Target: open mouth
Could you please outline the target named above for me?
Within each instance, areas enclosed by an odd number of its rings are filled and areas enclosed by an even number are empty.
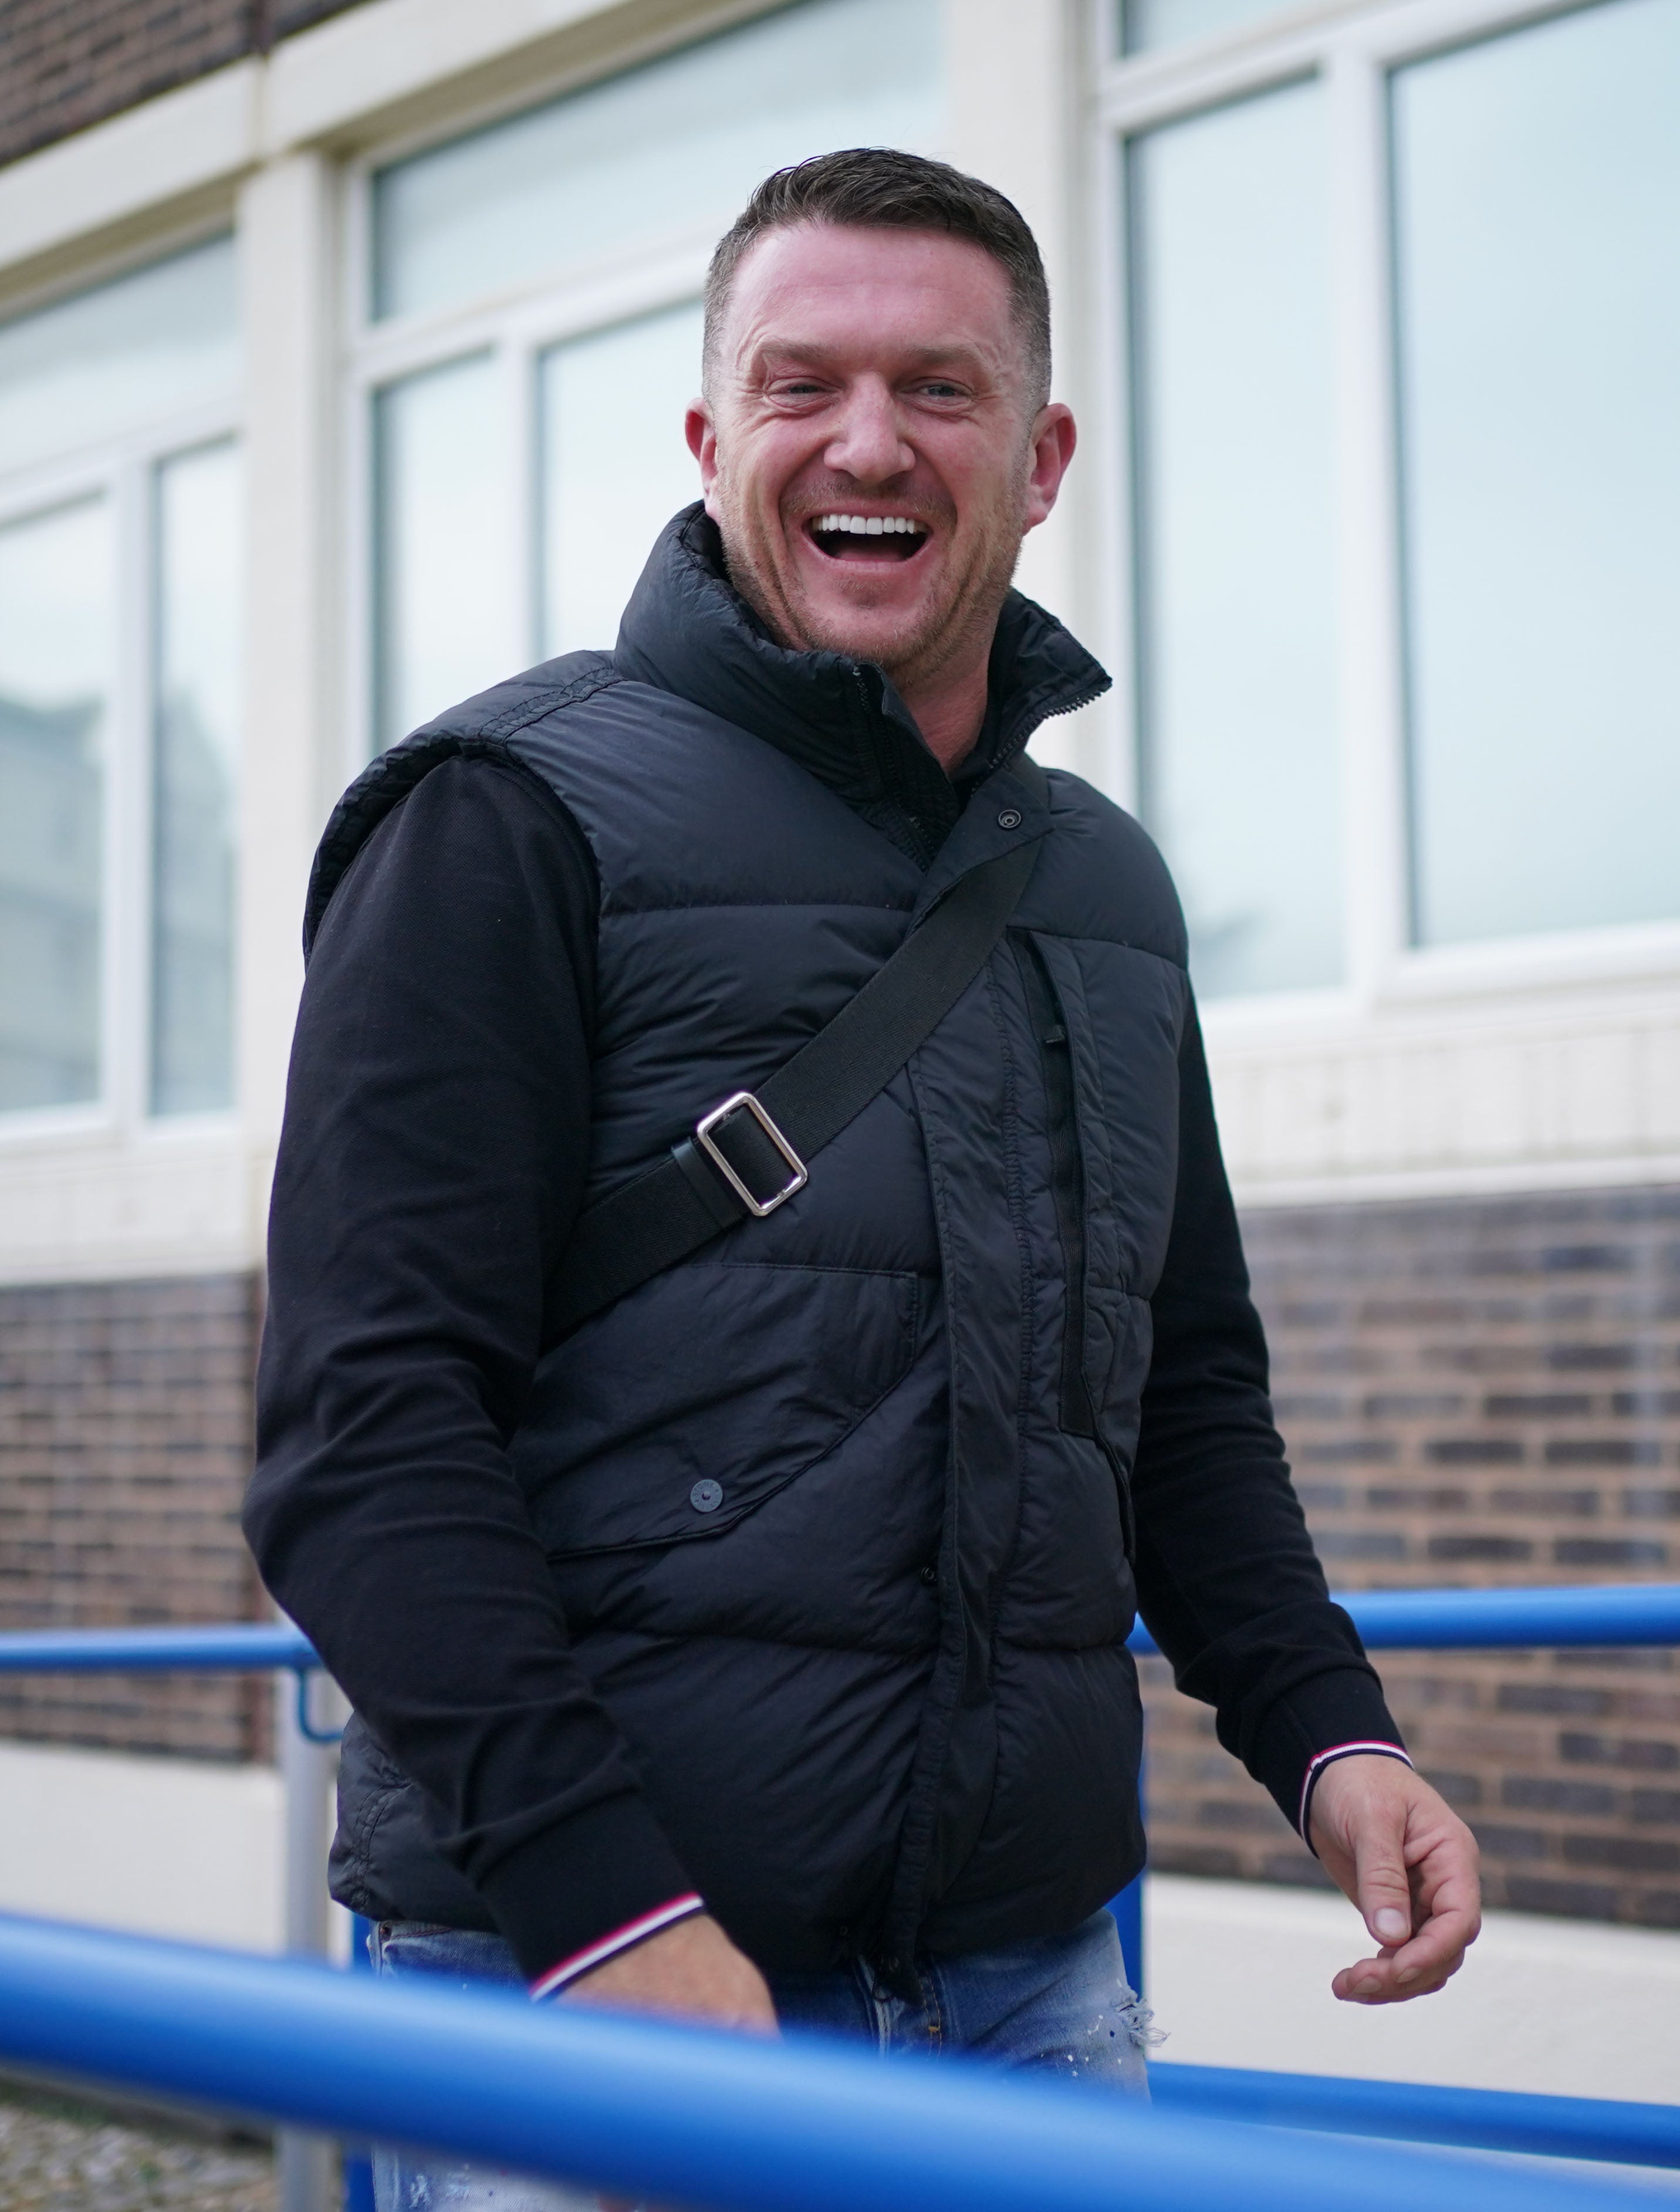
[[[931,534],[928,526],[907,515],[864,515],[832,512],[811,520],[807,527],[810,538],[826,556],[838,561],[883,560],[909,561],[925,545]]]

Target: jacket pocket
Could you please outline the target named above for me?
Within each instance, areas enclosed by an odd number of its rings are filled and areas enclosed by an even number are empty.
[[[701,1261],[670,1270],[556,1347],[539,1368],[530,1413],[513,1447],[514,1464],[550,1559],[706,1539],[722,1534],[833,1451],[902,1380],[914,1359],[920,1321],[919,1282],[913,1273]]]

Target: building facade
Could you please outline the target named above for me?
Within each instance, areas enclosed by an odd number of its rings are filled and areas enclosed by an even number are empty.
[[[693,491],[680,411],[696,385],[700,286],[711,245],[763,173],[831,146],[894,143],[946,155],[1016,198],[1044,244],[1057,307],[1058,382],[1083,433],[1063,505],[1027,547],[1021,580],[1108,660],[1115,690],[1034,746],[1137,808],[1166,848],[1186,899],[1224,1138],[1275,1350],[1279,1413],[1315,1534],[1341,1584],[1673,1578],[1680,1565],[1680,737],[1669,661],[1680,582],[1680,341],[1671,251],[1680,204],[1680,1],[1108,0],[363,0],[336,7],[0,0],[0,1626],[242,1617],[262,1603],[239,1538],[267,1185],[281,1115],[308,858],[333,798],[373,750],[511,667],[610,636],[652,532]],[[1496,1903],[1680,1926],[1680,1671],[1654,1653],[1396,1661],[1386,1672],[1420,1759],[1479,1828]],[[1300,1881],[1319,1871],[1190,1708],[1155,1682],[1150,1822],[1157,1864]],[[21,1740],[239,1764],[264,1755],[261,1700],[236,1687],[39,1682],[0,1698],[0,1731]]]

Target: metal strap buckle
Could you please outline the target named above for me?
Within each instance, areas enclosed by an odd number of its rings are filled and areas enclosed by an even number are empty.
[[[754,1216],[764,1218],[804,1188],[810,1178],[806,1166],[754,1094],[743,1091],[731,1096],[700,1120],[694,1129],[694,1140]],[[752,1115],[790,1170],[790,1181],[767,1201],[761,1203],[740,1178],[710,1133],[721,1122],[743,1108]]]

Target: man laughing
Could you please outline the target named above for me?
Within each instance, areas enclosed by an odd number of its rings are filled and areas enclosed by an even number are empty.
[[[1070,412],[1050,399],[1049,300],[1032,234],[998,192],[937,162],[868,149],[826,156],[769,178],[716,252],[707,288],[704,395],[687,417],[704,495],[657,542],[613,649],[549,662],[438,718],[362,775],[328,826],[309,895],[309,961],[276,1181],[250,1535],[268,1583],[349,1694],[334,1893],[373,1921],[382,1969],[524,1981],[538,1997],[658,2011],[752,2033],[811,2027],[1142,2092],[1147,2036],[1104,1905],[1140,1868],[1138,1686],[1125,1641],[1139,1610],[1191,1692],[1358,1905],[1377,1948],[1333,1986],[1369,2004],[1438,1990],[1477,1933],[1475,1845],[1410,1764],[1351,1623],[1329,1600],[1271,1420],[1264,1343],[1219,1152],[1176,897],[1141,829],[1076,776],[1039,770],[1024,750],[1036,726],[1097,696],[1108,678],[1058,623],[1010,587],[1022,537],[1050,514],[1076,444]],[[379,2186],[389,2206],[446,2183],[386,2158]],[[921,1015],[887,1044],[889,993]]]

